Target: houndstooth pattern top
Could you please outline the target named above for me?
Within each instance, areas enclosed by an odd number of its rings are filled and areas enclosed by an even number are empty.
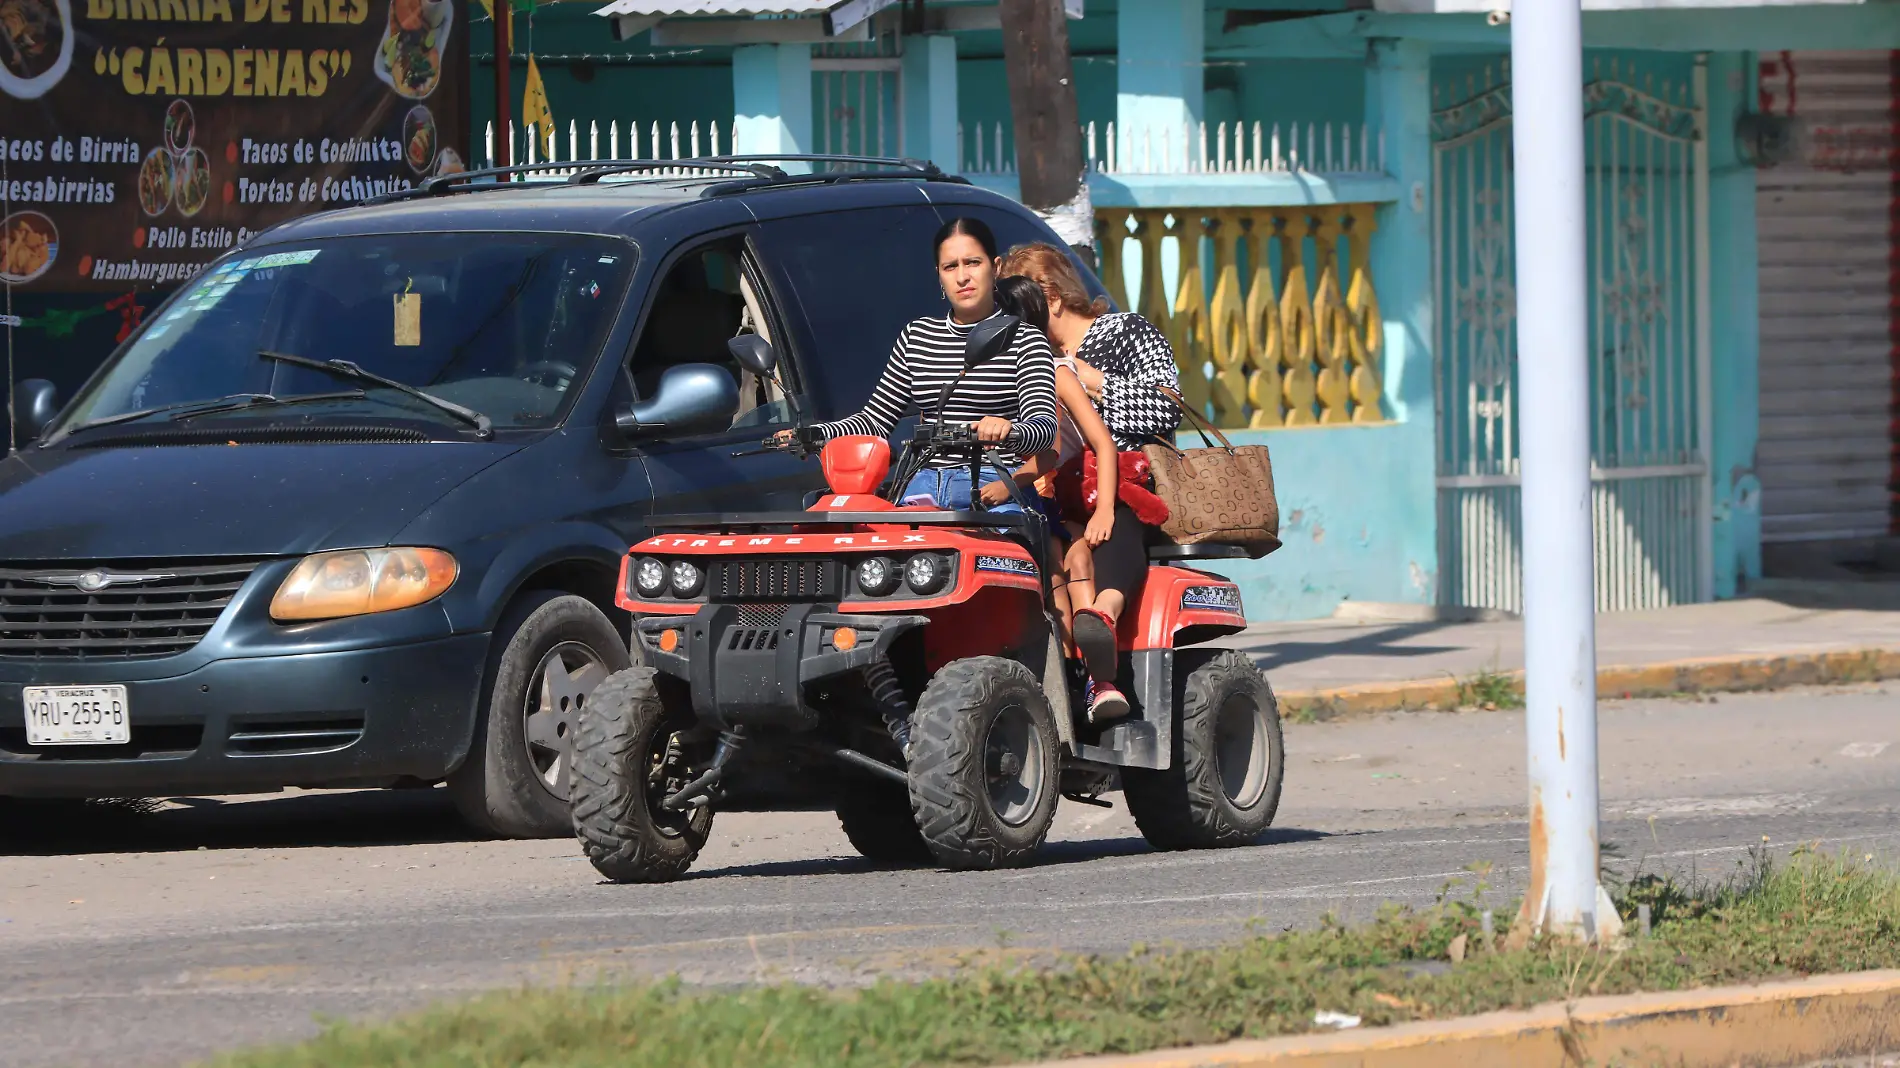
[[[1136,313],[1110,312],[1095,319],[1075,351],[1075,357],[1102,371],[1104,381],[1099,406],[1103,420],[1120,449],[1133,450],[1154,442],[1157,436],[1167,439],[1179,425],[1180,415],[1176,404],[1155,387],[1179,390],[1179,374],[1171,344],[1157,327]]]

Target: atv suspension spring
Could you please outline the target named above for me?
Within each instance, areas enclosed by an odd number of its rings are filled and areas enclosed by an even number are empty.
[[[909,753],[911,705],[896,677],[894,669],[887,659],[878,658],[863,669],[866,684],[890,735],[904,752]]]
[[[661,807],[675,812],[710,800],[730,761],[744,745],[745,737],[743,727],[734,727],[721,734],[711,764],[705,772],[673,794],[661,800]]]

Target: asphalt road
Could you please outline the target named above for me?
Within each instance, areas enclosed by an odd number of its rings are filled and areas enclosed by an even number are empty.
[[[15,824],[0,863],[0,1066],[175,1064],[234,1046],[310,1035],[317,1016],[372,1016],[495,986],[671,973],[711,984],[776,979],[837,983],[942,970],[961,960],[1230,940],[1256,928],[1311,924],[1327,911],[1364,918],[1383,901],[1426,903],[1473,864],[1491,864],[1492,897],[1507,898],[1521,885],[1525,860],[1522,720],[1513,713],[1402,716],[1287,728],[1286,790],[1275,832],[1259,847],[1169,856],[1148,851],[1123,811],[1066,806],[1039,867],[978,875],[872,868],[854,857],[829,813],[723,814],[693,875],[670,886],[603,885],[570,842],[468,841],[439,792],[295,794],[176,801],[148,816],[98,818],[49,838]],[[1604,705],[1601,718],[1605,835],[1619,866],[1725,874],[1766,836],[1778,847],[1804,840],[1892,857],[1900,843],[1900,692],[1862,689]],[[53,812],[28,808],[8,819],[48,819]]]

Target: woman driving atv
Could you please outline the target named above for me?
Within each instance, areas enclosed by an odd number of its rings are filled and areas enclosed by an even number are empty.
[[[999,313],[994,291],[999,260],[995,239],[985,223],[968,217],[950,220],[937,232],[933,245],[938,279],[950,308],[948,315],[913,320],[902,329],[882,376],[862,411],[844,419],[814,425],[826,439],[847,434],[887,436],[912,406],[926,419],[970,425],[979,441],[996,446],[1004,465],[1013,470],[1027,458],[1054,446],[1057,426],[1053,353],[1044,334],[1034,328],[1017,329],[1006,353],[966,371],[964,360],[966,335],[973,326]],[[966,509],[973,505],[968,457],[936,455],[901,491],[899,502],[930,502],[941,508]],[[1003,474],[992,469],[981,472],[981,484],[1001,480]],[[961,376],[961,380],[938,412],[939,396]],[[996,506],[995,511],[1021,511],[1014,502]],[[795,431],[779,433],[778,439],[789,444]]]

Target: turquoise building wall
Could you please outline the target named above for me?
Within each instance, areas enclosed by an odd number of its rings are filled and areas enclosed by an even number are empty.
[[[1754,54],[1731,52],[1712,55],[1709,60],[1709,138],[1713,394],[1712,507],[1716,597],[1733,597],[1762,575],[1760,484],[1755,474],[1755,455],[1759,432],[1759,335],[1756,173],[1738,154],[1734,122],[1754,104]]]

